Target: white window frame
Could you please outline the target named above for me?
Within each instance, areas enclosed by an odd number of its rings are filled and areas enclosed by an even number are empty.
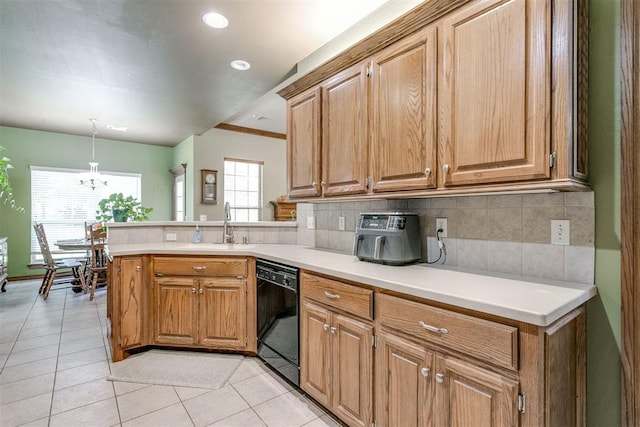
[[[43,224],[47,235],[47,239],[54,258],[61,258],[84,257],[86,253],[59,250],[54,242],[61,239],[74,239],[85,238],[84,224],[95,222],[96,210],[98,210],[97,201],[115,192],[125,192],[124,188],[115,184],[119,178],[134,178],[137,182],[129,187],[130,191],[125,196],[131,195],[142,202],[141,192],[142,174],[138,173],[100,172],[102,177],[107,182],[106,186],[97,186],[94,190],[80,184],[80,175],[84,170],[65,168],[45,167],[30,165],[31,223],[37,222]],[[55,185],[61,184],[58,179],[50,179],[46,182],[51,182],[51,191],[55,196],[45,198],[41,192],[48,191],[34,181],[34,176],[40,172],[64,173],[69,180],[63,190],[57,192]],[[43,260],[33,227],[31,227],[31,263],[38,263]],[[95,200],[95,204],[82,206],[77,204],[81,194]],[[75,180],[77,174],[77,188],[71,186],[71,180]],[[70,213],[69,218],[59,213],[64,211]],[[48,179],[43,173],[38,179]],[[46,212],[52,212],[47,217]]]
[[[224,158],[224,177],[223,181],[224,189],[224,201],[229,202],[231,209],[231,221],[238,222],[252,222],[261,221],[263,216],[263,174],[264,162],[260,161],[234,158]],[[259,181],[251,183],[251,178],[247,176],[242,176],[235,173],[229,173],[228,162],[239,164],[257,165],[258,169],[256,178]],[[237,180],[245,180],[245,183],[241,183]],[[246,199],[246,203],[241,202]]]

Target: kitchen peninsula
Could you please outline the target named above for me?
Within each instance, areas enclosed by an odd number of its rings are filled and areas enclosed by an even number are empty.
[[[108,303],[114,362],[152,345],[256,353],[255,261],[257,257],[300,267],[301,343],[301,388],[350,425],[389,425],[402,418],[410,425],[425,417],[468,416],[482,413],[490,425],[577,425],[584,423],[585,375],[585,324],[584,303],[596,294],[595,286],[512,276],[497,276],[419,264],[395,267],[360,262],[351,255],[296,245],[292,235],[281,239],[292,243],[257,243],[247,226],[248,244],[221,244],[216,227],[204,231],[202,244],[187,243],[195,224],[154,223],[109,226],[111,264]],[[186,238],[181,241],[165,241],[168,227]],[[395,402],[406,402],[401,410]],[[295,230],[295,223],[284,232]]]

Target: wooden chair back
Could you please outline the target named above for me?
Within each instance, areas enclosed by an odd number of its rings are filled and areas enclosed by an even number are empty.
[[[39,223],[34,223],[34,228],[43,258],[45,264],[47,268],[55,268],[55,262],[52,256],[50,248],[47,239],[43,224]]]

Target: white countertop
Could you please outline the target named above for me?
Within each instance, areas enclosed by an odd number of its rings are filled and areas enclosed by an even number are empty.
[[[355,256],[296,245],[252,244],[247,245],[237,244],[233,245],[203,243],[199,244],[164,242],[139,244],[109,245],[109,253],[114,256],[141,254],[206,255],[242,255],[259,257],[336,277],[478,311],[540,326],[547,326],[596,295],[596,287],[592,285],[510,275],[496,275],[492,273],[464,271],[458,268],[437,267],[420,264],[405,266],[389,266],[359,261]]]

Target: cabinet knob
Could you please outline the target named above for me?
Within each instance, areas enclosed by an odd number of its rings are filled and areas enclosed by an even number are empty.
[[[336,330],[336,327],[330,327],[330,333],[335,334]]]
[[[431,169],[429,168],[425,168],[424,172],[427,177],[431,174]]]
[[[191,288],[192,293],[196,294],[194,293],[196,293],[196,288],[194,287]]]
[[[328,331],[329,329],[329,325],[325,323],[324,325],[323,323],[323,329],[324,331]]]
[[[445,173],[449,171],[450,167],[448,164],[444,164],[442,168]]]
[[[199,288],[199,292],[198,290],[199,294],[203,294],[203,289],[201,288]]]
[[[320,185],[322,185],[320,186],[324,188],[326,184],[323,180]]]
[[[435,375],[436,379],[436,382],[439,383],[443,383],[444,381],[444,374],[439,373]]]
[[[135,272],[136,271],[138,272],[142,270],[142,267],[140,266],[136,266],[135,268]]]
[[[314,180],[314,182],[312,182],[312,186],[315,188],[317,188],[317,184]]]
[[[430,373],[430,369],[426,368],[422,368],[421,371],[421,373],[424,377],[428,377]]]

